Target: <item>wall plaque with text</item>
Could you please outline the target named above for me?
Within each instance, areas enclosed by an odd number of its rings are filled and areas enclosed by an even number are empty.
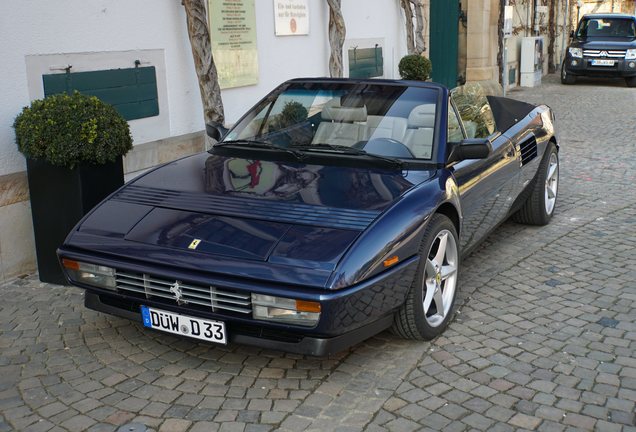
[[[258,84],[258,56],[256,38],[256,27],[255,0],[209,0],[208,6],[212,50],[219,77],[219,84],[222,89]]]
[[[309,34],[309,17],[308,0],[274,0],[275,28],[275,32],[276,36],[305,35]]]

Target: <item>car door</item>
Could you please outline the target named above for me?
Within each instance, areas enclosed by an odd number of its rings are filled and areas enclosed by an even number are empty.
[[[484,159],[470,159],[457,162],[449,167],[454,176],[458,186],[462,206],[463,224],[460,242],[463,251],[471,248],[505,218],[511,207],[518,182],[519,166],[518,157],[513,144],[507,137],[495,130],[494,120],[487,101],[485,97],[473,98],[453,97],[449,108],[449,126],[454,122],[461,124],[466,138],[489,138],[492,148],[488,157]]]

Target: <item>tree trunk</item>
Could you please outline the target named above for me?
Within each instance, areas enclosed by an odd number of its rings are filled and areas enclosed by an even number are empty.
[[[498,32],[498,48],[497,61],[499,73],[499,77],[498,80],[501,84],[505,90],[506,84],[504,78],[504,73],[505,67],[504,60],[505,40],[503,36],[503,31],[505,15],[505,9],[506,1],[502,0],[499,3]]]
[[[329,62],[330,77],[343,77],[343,46],[346,34],[345,22],[341,10],[341,0],[327,0],[330,9],[329,16],[329,40],[331,51]]]
[[[225,122],[223,104],[221,96],[221,92],[218,80],[218,76],[212,53],[211,42],[206,11],[206,0],[183,0],[183,4],[186,12],[188,32],[194,61],[199,84],[205,119],[206,123],[215,122],[221,124]]]
[[[421,55],[426,49],[424,38],[424,24],[423,3],[418,0],[410,0],[414,6],[415,16],[415,54]]]
[[[400,0],[400,4],[404,12],[405,20],[405,27],[407,43],[407,50],[408,54],[415,54],[415,44],[413,22],[413,12],[411,8],[410,0]]]

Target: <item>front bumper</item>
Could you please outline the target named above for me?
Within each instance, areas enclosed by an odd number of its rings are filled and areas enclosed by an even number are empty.
[[[85,304],[88,308],[126,318],[141,323],[142,319],[140,307],[144,305],[176,313],[226,322],[229,342],[316,356],[323,356],[341,351],[374,335],[389,327],[393,320],[393,314],[404,302],[416,271],[418,259],[414,257],[377,276],[355,286],[339,290],[307,289],[278,286],[274,287],[251,282],[239,283],[235,280],[227,281],[211,278],[206,280],[207,285],[219,287],[230,287],[234,290],[246,293],[256,292],[278,296],[298,298],[309,301],[321,302],[321,316],[317,326],[311,328],[254,319],[249,315],[217,310],[190,305],[180,305],[171,298],[135,295],[119,289],[113,291],[71,282],[77,286],[86,289]],[[142,270],[151,274],[202,284],[201,276],[180,274],[177,270],[148,268]],[[124,264],[100,260],[99,264],[130,271]],[[93,261],[83,256],[86,261]]]
[[[565,68],[568,74],[575,76],[606,77],[618,77],[627,78],[636,76],[636,60],[626,60],[622,58],[610,58],[602,60],[610,60],[614,61],[614,66],[596,66],[592,64],[593,60],[600,60],[602,59],[585,57],[581,58],[574,58],[568,54],[565,60]]]
[[[341,335],[330,337],[319,337],[279,331],[259,326],[260,323],[255,321],[252,326],[238,325],[232,322],[227,322],[230,343],[244,344],[263,348],[316,356],[324,356],[342,351],[388,328],[393,323],[393,315],[389,314]],[[140,302],[117,299],[112,296],[87,291],[85,297],[85,306],[90,309],[129,319],[133,321],[141,323],[142,319],[139,309]]]

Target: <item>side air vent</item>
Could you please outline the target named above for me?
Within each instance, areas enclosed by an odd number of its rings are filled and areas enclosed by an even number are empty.
[[[520,143],[521,161],[521,166],[525,165],[537,157],[538,152],[537,147],[536,137],[532,136],[527,138],[527,139]]]

